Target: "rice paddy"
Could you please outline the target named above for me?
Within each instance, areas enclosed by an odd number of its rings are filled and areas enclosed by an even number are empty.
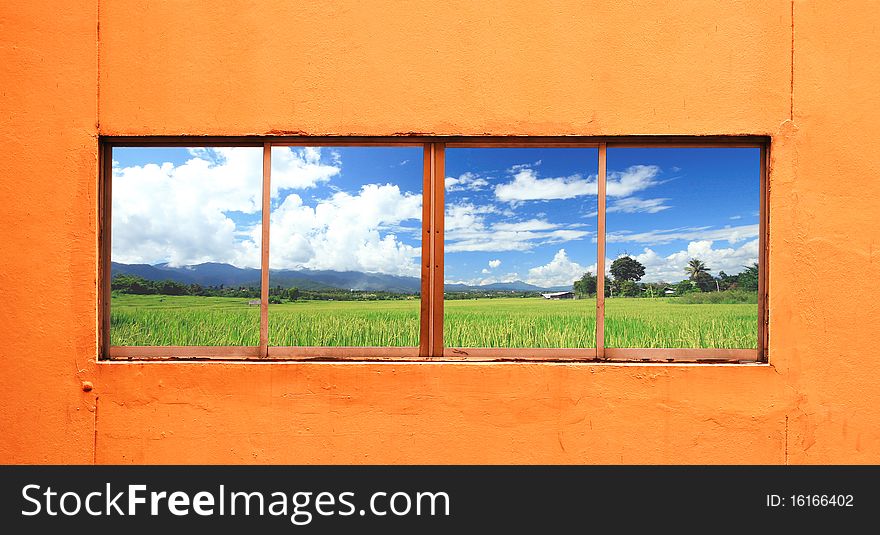
[[[444,338],[446,347],[571,348],[589,348],[595,345],[595,299],[550,301],[539,298],[495,298],[445,301]],[[138,295],[118,295],[111,300],[111,345],[153,345],[254,346],[259,344],[259,307],[248,304],[248,299],[212,297]],[[753,303],[721,303],[687,304],[674,298],[615,298],[606,300],[605,339],[607,347],[660,348],[757,348],[757,305]],[[415,299],[381,301],[301,301],[269,305],[269,344],[275,346],[417,346],[419,341],[419,301]]]

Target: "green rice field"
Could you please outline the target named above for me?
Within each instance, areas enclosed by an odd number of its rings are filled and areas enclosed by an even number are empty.
[[[586,348],[595,346],[595,299],[551,301],[539,298],[495,298],[445,301],[444,338],[446,347],[509,347]],[[663,348],[757,348],[757,305],[753,303],[722,303],[686,304],[676,298],[606,298],[605,337],[606,347]],[[111,345],[205,345],[259,345],[259,306],[249,305],[246,298],[142,295],[114,295],[111,301]],[[269,342],[274,346],[418,346],[419,300],[413,299],[380,301],[302,301],[269,305]]]

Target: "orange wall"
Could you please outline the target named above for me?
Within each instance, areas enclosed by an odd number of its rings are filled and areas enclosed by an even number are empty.
[[[880,459],[880,360],[874,356],[880,298],[878,132],[880,102],[876,6],[870,2],[744,1],[614,2],[289,2],[278,0],[243,9],[240,2],[89,1],[0,5],[0,133],[5,151],[0,161],[0,224],[4,230],[0,283],[3,388],[0,392],[0,463],[879,463]],[[393,134],[412,133],[477,135],[755,134],[772,136],[769,366],[540,364],[96,363],[96,243],[97,139],[98,135]],[[94,382],[94,391],[82,391],[83,380]]]

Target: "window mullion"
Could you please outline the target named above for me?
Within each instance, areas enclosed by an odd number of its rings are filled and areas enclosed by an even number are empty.
[[[767,331],[768,327],[767,302],[768,297],[767,290],[768,258],[768,234],[767,230],[769,214],[767,204],[768,182],[768,163],[767,146],[762,146],[760,156],[759,228],[758,283],[758,316],[757,361],[762,362],[768,362],[767,347]]]
[[[101,296],[100,307],[101,326],[100,333],[100,358],[105,359],[110,358],[111,332],[110,313],[112,274],[111,260],[112,182],[113,173],[112,160],[112,145],[103,145],[101,155],[102,159],[101,163],[103,167],[101,175],[102,179],[101,184],[103,191],[100,197],[100,245],[101,265],[100,263],[102,287],[99,294]]]
[[[605,359],[604,326],[605,298],[604,294],[605,272],[605,237],[606,215],[606,179],[607,147],[606,143],[600,143],[598,151],[598,175],[597,179],[598,193],[597,255],[596,298],[596,358]]]
[[[432,306],[433,256],[433,228],[432,224],[433,204],[433,158],[433,145],[429,143],[424,143],[423,160],[422,217],[421,225],[422,233],[420,311],[419,352],[419,357],[430,357],[433,352],[432,340],[433,325],[432,318],[433,310]]]
[[[445,143],[433,143],[432,156],[432,205],[433,209],[432,220],[432,233],[433,240],[432,263],[432,344],[433,348],[432,357],[443,357],[444,352],[443,333],[444,305],[444,224],[445,210],[444,206],[445,188]]]
[[[265,143],[263,147],[263,166],[261,228],[262,233],[261,242],[261,287],[260,310],[260,354],[263,358],[268,356],[268,315],[269,281],[269,238],[271,203],[271,143]]]

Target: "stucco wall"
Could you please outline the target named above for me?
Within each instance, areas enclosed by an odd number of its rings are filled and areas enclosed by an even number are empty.
[[[0,6],[0,136],[5,150],[0,162],[0,222],[4,231],[0,281],[3,388],[0,392],[0,462],[18,463],[877,463],[880,459],[880,360],[874,356],[880,280],[878,150],[878,15],[872,2],[743,1],[627,2],[351,2],[301,3],[269,1],[244,9],[239,2],[91,1],[46,5],[21,1]],[[520,135],[755,134],[772,136],[770,187],[770,366],[540,364],[96,363],[97,141],[99,135],[394,134],[408,133]],[[95,384],[91,392],[81,390],[84,379]]]

